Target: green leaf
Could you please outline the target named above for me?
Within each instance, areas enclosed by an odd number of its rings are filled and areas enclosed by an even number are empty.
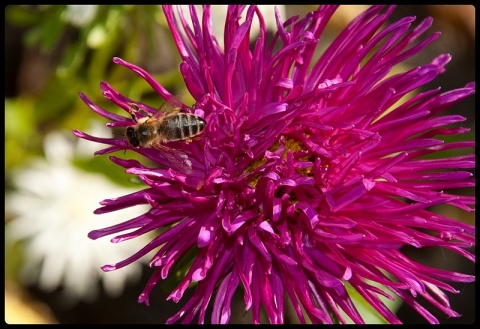
[[[60,64],[58,67],[57,72],[59,78],[63,79],[67,79],[75,75],[75,74],[80,68],[83,62],[85,55],[86,51],[85,44],[81,42],[77,42],[68,46],[66,51]]]
[[[373,308],[371,304],[367,301],[349,284],[346,285],[349,294],[358,311],[366,324],[388,324],[388,322]],[[393,301],[379,295],[379,297],[386,306],[394,313],[396,312],[401,305],[403,301],[397,296],[393,294],[384,287],[382,285],[369,281],[369,285],[370,284],[379,288],[383,290],[387,290],[386,292],[392,295],[395,299]],[[353,322],[346,316],[348,324],[353,324]],[[341,314],[345,314],[342,310]]]
[[[31,99],[20,98],[16,99],[5,99],[5,168],[7,172],[12,168],[26,163],[28,158],[34,154],[40,154],[41,146],[41,140],[36,132],[35,115],[35,102]]]
[[[38,22],[41,18],[41,16],[31,10],[28,6],[22,5],[10,5],[5,8],[5,17],[7,21],[13,25],[18,26],[27,26],[32,25]]]

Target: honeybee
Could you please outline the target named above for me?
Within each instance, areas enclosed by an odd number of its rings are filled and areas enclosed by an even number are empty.
[[[145,148],[152,147],[159,151],[169,162],[173,168],[177,169],[185,173],[191,173],[191,162],[186,154],[179,150],[168,147],[163,143],[178,141],[185,141],[189,142],[204,130],[206,123],[204,119],[197,115],[179,112],[180,108],[164,108],[164,110],[159,110],[153,115],[145,111],[134,104],[130,104],[129,112],[136,124],[126,128],[125,137],[129,145],[136,148]],[[137,113],[141,113],[145,116],[137,120]]]

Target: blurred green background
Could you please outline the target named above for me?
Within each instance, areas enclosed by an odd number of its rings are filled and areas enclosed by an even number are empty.
[[[180,61],[173,43],[160,6],[109,5],[41,6],[28,6],[12,5],[5,8],[5,186],[6,200],[20,189],[14,177],[32,169],[32,163],[41,162],[54,168],[52,157],[44,146],[52,134],[61,134],[70,145],[71,155],[66,160],[77,173],[99,173],[119,188],[142,188],[123,173],[123,169],[111,163],[107,156],[93,156],[93,151],[102,147],[92,144],[92,152],[87,154],[79,148],[71,129],[89,131],[105,125],[106,120],[92,112],[78,97],[78,92],[84,92],[95,104],[116,113],[115,106],[102,97],[99,82],[106,81],[127,97],[140,100],[153,106],[160,106],[163,102],[144,81],[127,69],[112,63],[113,56],[120,57],[147,70],[174,95],[180,95],[185,103],[192,104],[178,69]],[[14,239],[10,243],[6,232],[5,258],[6,323],[161,323],[182,306],[169,302],[162,302],[169,293],[158,285],[151,296],[152,306],[137,304],[136,300],[153,271],[146,266],[138,279],[123,283],[125,291],[114,297],[98,284],[98,296],[87,301],[80,298],[66,302],[62,285],[47,292],[34,282],[25,282],[19,274],[28,255],[23,239]],[[430,61],[440,53],[450,53],[453,57],[445,72],[430,87],[442,86],[443,91],[459,88],[474,80],[475,58],[475,15],[473,6],[398,6],[391,20],[413,15],[419,20],[427,16],[434,16],[434,25],[429,31],[442,31],[441,38],[420,54],[402,64],[401,70]],[[463,294],[451,296],[452,307],[464,316],[457,319],[449,319],[434,312],[442,323],[469,323],[474,321],[474,285],[456,286]],[[364,10],[365,6],[346,6],[336,13],[325,33],[332,39],[354,17]],[[474,96],[449,110],[467,117],[465,125],[474,128]],[[461,259],[443,258],[438,261],[454,263],[459,272],[474,273],[473,265]],[[424,323],[423,319],[409,313],[409,308],[401,307],[399,313],[405,323]],[[312,10],[310,6],[284,6],[286,17]],[[6,203],[5,225],[15,220],[19,214]],[[82,204],[83,198],[77,198],[75,202],[93,211],[101,200],[112,196],[102,195],[95,204]],[[240,302],[236,322],[250,321],[250,316],[242,317],[243,309]],[[102,221],[98,219],[87,227],[91,230],[103,227]],[[473,215],[467,217],[463,214],[448,214],[473,223]],[[474,130],[468,135],[474,139]],[[98,280],[97,276],[92,275],[92,280]],[[295,321],[289,315],[287,321]],[[113,258],[109,262],[121,260]],[[110,274],[105,272],[106,280]],[[102,128],[108,134],[108,128]]]

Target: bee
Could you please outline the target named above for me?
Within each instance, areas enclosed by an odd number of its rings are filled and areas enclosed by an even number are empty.
[[[145,111],[134,104],[130,104],[129,112],[136,124],[126,128],[125,137],[129,145],[135,148],[147,148],[152,147],[159,151],[170,163],[172,167],[185,173],[191,173],[191,163],[186,154],[179,150],[168,147],[163,143],[179,141],[185,141],[190,142],[204,130],[206,123],[204,119],[199,116],[192,114],[180,112],[180,107],[164,108],[164,110],[159,110],[153,115]],[[143,118],[137,119],[138,113],[144,114]]]

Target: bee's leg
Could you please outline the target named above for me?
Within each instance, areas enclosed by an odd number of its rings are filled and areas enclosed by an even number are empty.
[[[152,116],[151,114],[143,109],[140,109],[139,107],[138,112],[149,118]]]
[[[151,114],[144,110],[140,108],[135,104],[131,103],[128,103],[130,106],[128,111],[130,115],[131,115],[133,120],[137,123],[138,121],[136,114],[139,113],[140,113],[149,118],[151,117]]]
[[[139,110],[139,108],[136,104],[130,103],[128,103],[130,106],[128,110],[129,113],[134,121],[137,122],[136,114]]]
[[[200,136],[193,136],[195,137],[190,137],[183,140],[188,143],[195,141],[198,141],[202,139],[202,137]]]

